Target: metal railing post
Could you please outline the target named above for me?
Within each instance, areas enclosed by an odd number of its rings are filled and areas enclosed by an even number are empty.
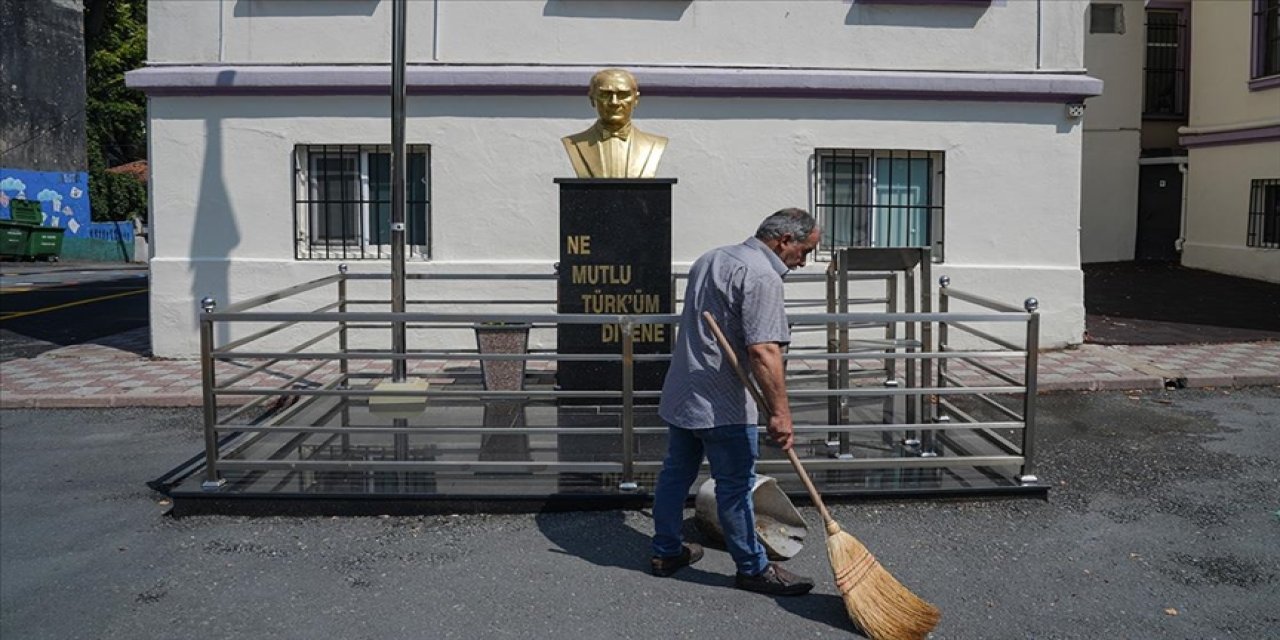
[[[622,351],[622,450],[623,462],[622,481],[618,488],[625,492],[637,491],[638,486],[634,479],[634,413],[633,409],[634,399],[634,342],[632,333],[633,323],[629,318],[622,323],[621,328],[623,334]]]
[[[340,381],[340,388],[345,389],[349,387],[349,362],[345,356],[348,350],[348,334],[347,321],[339,321],[338,343],[339,351],[343,356],[339,361]],[[338,266],[340,277],[337,284],[338,306],[338,313],[347,313],[348,284],[347,275],[349,268],[347,264],[343,263]],[[349,397],[344,396],[339,398],[341,405],[340,413],[343,426],[350,426]],[[345,456],[350,448],[350,437],[347,433],[341,436],[341,448]]]
[[[920,271],[921,312],[927,314],[932,312],[932,260],[929,248],[921,248]],[[929,321],[922,321],[921,328],[922,353],[934,353],[933,334],[933,323]],[[936,414],[938,396],[934,394],[923,399],[921,422],[932,422]],[[932,369],[937,360],[931,358],[921,358],[921,387],[930,388],[933,382]],[[927,432],[921,437],[925,451],[932,450],[932,434]]]
[[[1038,479],[1034,474],[1034,464],[1036,425],[1036,401],[1038,390],[1037,376],[1038,368],[1038,349],[1040,317],[1038,313],[1039,301],[1033,297],[1025,299],[1024,308],[1029,314],[1025,344],[1026,355],[1024,377],[1024,398],[1023,415],[1024,425],[1022,443],[1023,464],[1019,480],[1023,485],[1037,483]]]
[[[914,269],[905,269],[904,274],[904,308],[906,313],[911,314],[916,312],[916,286]],[[909,359],[903,363],[906,388],[911,389],[918,389],[917,370],[918,362]],[[904,397],[906,416],[906,422],[911,423],[917,422],[918,414],[917,410],[920,396],[916,394],[910,394]],[[917,351],[912,344],[916,338],[916,322],[908,320],[905,324],[904,331],[906,343],[904,351],[909,354]],[[915,431],[907,431],[905,435],[906,439],[916,439]]]
[[[201,368],[203,415],[206,463],[206,478],[201,485],[204,491],[215,491],[223,487],[226,481],[220,477],[217,469],[218,447],[216,426],[217,418],[217,408],[214,387],[216,383],[215,370],[212,354],[214,347],[214,323],[208,316],[216,307],[216,300],[212,297],[207,296],[200,301],[203,313],[200,319]]]
[[[943,275],[938,278],[939,287],[938,304],[940,313],[946,315],[949,311],[949,297],[947,289],[951,281],[949,276]],[[949,373],[948,366],[949,359],[941,356],[936,362],[937,380],[936,384],[940,388],[944,388],[947,383],[946,377]],[[940,354],[946,352],[948,345],[948,323],[944,320],[938,322],[937,350]],[[950,418],[949,414],[941,413],[934,416],[936,422],[948,422]]]
[[[830,314],[837,313],[837,299],[836,274],[839,264],[838,251],[833,254],[826,273],[826,312]],[[838,324],[829,321],[826,325],[826,341],[828,354],[838,354]],[[839,424],[840,414],[840,398],[834,395],[828,397],[828,424]],[[838,389],[838,364],[835,359],[827,360],[827,379],[828,389]],[[828,433],[828,441],[838,437],[833,433]]]

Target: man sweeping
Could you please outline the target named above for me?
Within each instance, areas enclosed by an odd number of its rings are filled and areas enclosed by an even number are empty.
[[[665,577],[702,558],[702,546],[681,540],[684,504],[704,457],[709,461],[715,488],[718,515],[728,550],[736,566],[735,587],[773,595],[802,595],[813,589],[813,579],[794,574],[769,560],[756,535],[752,490],[758,453],[758,409],[702,319],[703,312],[711,313],[723,329],[741,362],[747,362],[771,409],[766,421],[769,436],[784,450],[792,448],[793,426],[785,385],[782,349],[791,339],[785,312],[783,278],[788,271],[803,266],[821,236],[813,217],[803,209],[787,208],[766,217],[753,237],[740,244],[716,248],[697,259],[690,271],[681,320],[658,412],[668,424],[668,452],[655,489],[652,574]]]

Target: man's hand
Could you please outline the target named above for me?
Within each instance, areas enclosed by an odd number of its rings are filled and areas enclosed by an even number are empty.
[[[767,430],[770,436],[780,447],[783,451],[787,451],[791,449],[793,445],[793,428],[792,421],[789,415],[784,416],[776,414],[770,417],[767,427]]]

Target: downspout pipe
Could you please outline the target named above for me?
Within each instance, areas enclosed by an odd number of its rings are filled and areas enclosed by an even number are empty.
[[[1186,231],[1189,187],[1188,184],[1188,163],[1185,161],[1177,163],[1178,169],[1182,176],[1182,188],[1180,212],[1180,234],[1175,243],[1175,250],[1181,255],[1186,239]]]

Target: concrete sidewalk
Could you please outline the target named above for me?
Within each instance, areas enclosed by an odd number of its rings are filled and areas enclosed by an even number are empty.
[[[199,406],[202,397],[199,362],[192,360],[161,360],[139,355],[149,353],[148,329],[142,328],[84,344],[62,347],[28,359],[16,359],[0,364],[0,408],[164,406]],[[1040,391],[1096,390],[1147,390],[1179,388],[1280,385],[1280,342],[1265,342],[1201,345],[1083,345],[1078,348],[1041,353],[1039,368]],[[314,365],[309,362],[292,362],[270,367],[236,385],[277,386]],[[410,372],[431,378],[434,384],[447,383],[456,375],[478,373],[474,363],[445,367],[445,363],[416,363]],[[987,374],[957,362],[950,370],[968,385],[1005,384]],[[218,375],[221,379],[243,372],[249,365],[219,362]],[[314,384],[336,374],[336,365],[327,365],[303,380]],[[997,368],[1020,380],[1021,361],[1013,357]],[[372,363],[352,368],[363,372],[386,371],[386,363]],[[801,367],[819,368],[822,363],[791,363],[792,370]]]

